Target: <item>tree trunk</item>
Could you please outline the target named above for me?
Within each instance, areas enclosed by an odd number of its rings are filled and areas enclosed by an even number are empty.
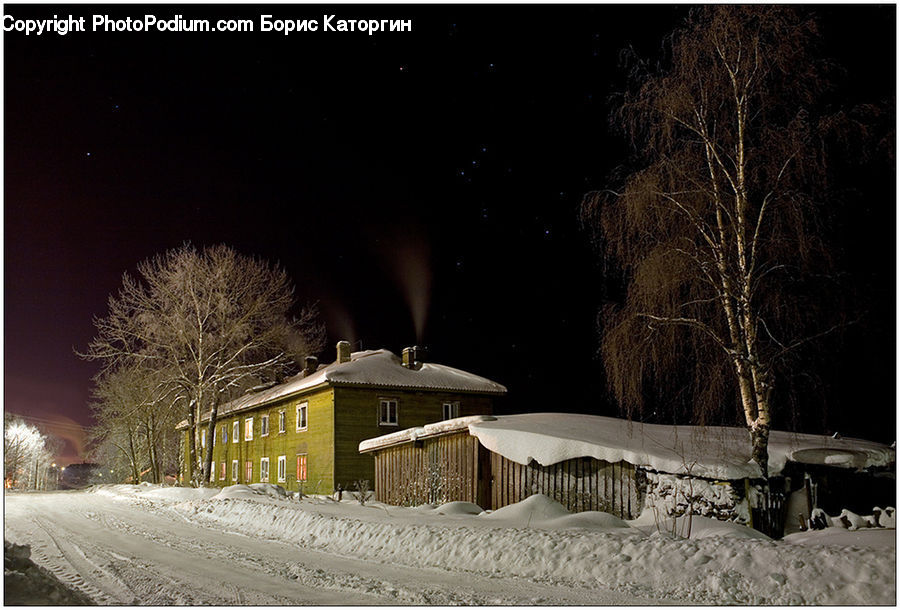
[[[750,428],[750,432],[752,451],[752,459],[760,466],[763,478],[768,478],[768,450],[769,426],[765,424],[758,424]]]
[[[214,432],[217,421],[218,399],[213,401],[210,413],[210,419],[208,427],[208,445],[207,445],[203,471],[205,475],[202,485],[208,485],[210,478],[210,474],[212,466],[212,459],[214,447]]]
[[[192,403],[188,408],[188,428],[189,432],[188,437],[188,447],[189,457],[187,461],[187,466],[190,471],[186,474],[192,483],[196,480],[197,457],[196,456],[197,451],[196,434],[196,426],[194,413],[195,411]]]

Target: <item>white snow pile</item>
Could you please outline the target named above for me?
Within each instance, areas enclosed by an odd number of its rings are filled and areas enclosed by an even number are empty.
[[[389,506],[374,502],[361,506],[351,500],[340,502],[314,497],[288,499],[277,493],[251,493],[244,489],[225,490],[212,498],[199,493],[191,501],[152,499],[197,525],[283,543],[344,557],[388,564],[430,568],[466,574],[523,578],[554,585],[613,590],[674,603],[715,604],[823,604],[836,605],[893,604],[895,600],[895,549],[891,530],[869,530],[882,535],[876,543],[843,545],[843,540],[811,533],[800,542],[771,541],[759,533],[739,525],[693,516],[690,540],[672,535],[676,528],[657,521],[648,513],[629,523],[608,514],[593,512],[572,514],[550,498],[538,495],[496,511],[474,514],[478,506],[456,503],[419,509]],[[121,494],[121,499],[137,503],[146,493]]]
[[[723,479],[736,479],[761,476],[759,468],[751,459],[747,431],[742,428],[682,426],[647,424],[602,416],[554,413],[533,413],[497,417],[495,421],[483,421],[470,424],[469,431],[488,449],[520,464],[527,465],[533,460],[544,466],[579,457],[591,457],[609,462],[623,461],[659,472]],[[772,430],[769,439],[769,475],[778,475],[788,461],[856,468],[891,465],[895,460],[895,450],[887,445],[864,440],[785,432]]]

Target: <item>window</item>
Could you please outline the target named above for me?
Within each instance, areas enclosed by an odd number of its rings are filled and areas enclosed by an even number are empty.
[[[260,482],[268,482],[269,476],[269,458],[265,457],[260,459]]]
[[[212,440],[211,442],[214,447],[216,443],[216,428],[213,428],[212,435]]]
[[[285,433],[286,429],[286,414],[284,410],[279,411],[279,433]]]
[[[443,402],[443,420],[458,418],[459,416],[459,402]]]
[[[204,448],[206,447],[207,430],[202,428],[201,433],[201,447]]]
[[[244,437],[245,441],[249,441],[253,439],[253,418],[251,417],[245,419],[245,430]]]
[[[222,427],[221,438],[221,442],[222,444],[226,444],[228,440],[227,428],[227,424],[223,424]]]
[[[209,478],[209,482],[215,482],[215,462],[212,462],[210,467]]]
[[[398,402],[394,399],[380,399],[379,418],[379,425],[389,425],[394,426],[398,425]]]
[[[245,483],[252,483],[253,466],[253,462],[249,460],[245,462],[245,472],[246,476]]]
[[[305,482],[307,479],[307,454],[301,454],[297,456],[297,482]]]
[[[268,422],[269,418],[268,415],[262,415],[260,423],[261,427],[260,436],[267,436],[269,431],[268,430]]]
[[[306,430],[308,426],[308,403],[304,402],[296,406],[296,431]]]
[[[286,456],[283,455],[278,457],[278,461],[277,465],[278,469],[278,482],[284,482],[286,477]]]
[[[234,484],[238,483],[239,473],[239,465],[238,460],[232,460],[232,483]]]
[[[233,422],[232,431],[232,443],[239,443],[239,436],[240,424],[237,420]]]
[[[226,479],[226,469],[227,465],[225,461],[220,464],[220,473],[219,477],[220,481],[225,481]]]

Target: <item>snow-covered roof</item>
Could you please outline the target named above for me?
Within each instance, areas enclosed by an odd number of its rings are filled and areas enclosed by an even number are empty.
[[[477,415],[451,419],[403,430],[363,441],[359,445],[359,452],[367,452],[407,442],[411,442],[419,439],[453,432],[468,431],[469,425],[473,423],[496,420],[496,417],[488,415]]]
[[[300,374],[289,379],[285,382],[269,389],[245,395],[223,406],[219,412],[219,416],[253,407],[295,394],[322,385],[343,386],[376,387],[492,394],[501,395],[507,393],[505,386],[474,374],[444,365],[425,362],[417,369],[403,367],[400,358],[387,349],[352,352],[350,361],[342,363],[335,362],[321,368],[309,375]],[[208,414],[203,417],[208,420]]]
[[[560,413],[532,413],[497,417],[492,421],[472,422],[468,430],[488,449],[520,464],[529,464],[532,459],[544,466],[579,457],[591,457],[610,462],[624,461],[661,472],[677,474],[686,473],[708,478],[731,479],[760,476],[759,466],[752,462],[748,432],[743,428],[680,426],[646,424],[602,416]],[[787,461],[852,468],[889,465],[895,462],[895,450],[887,445],[864,440],[777,431],[771,431],[769,441],[769,473],[774,476],[782,471]]]

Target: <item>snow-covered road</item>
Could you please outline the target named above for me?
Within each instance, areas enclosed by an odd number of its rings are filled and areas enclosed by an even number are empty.
[[[53,572],[60,580],[84,592],[99,604],[128,605],[141,604],[168,605],[417,604],[656,604],[681,601],[644,598],[599,586],[587,588],[542,582],[506,575],[483,576],[434,568],[402,566],[332,554],[276,540],[210,527],[188,518],[171,503],[82,492],[53,492],[6,495],[5,536],[10,542],[31,545],[33,561]]]

